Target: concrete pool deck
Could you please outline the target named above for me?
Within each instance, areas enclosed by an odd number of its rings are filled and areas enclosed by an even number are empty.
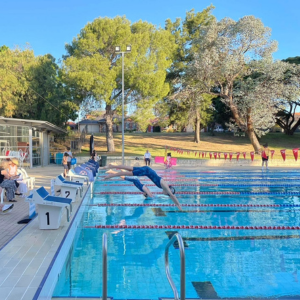
[[[39,288],[42,280],[51,263],[54,256],[69,227],[65,214],[63,215],[61,227],[56,230],[40,230],[38,224],[38,218],[33,219],[29,224],[25,225],[16,224],[19,220],[28,216],[28,204],[20,196],[14,208],[10,213],[0,215],[0,224],[2,225],[0,235],[0,290],[1,300],[32,300],[36,292]],[[63,172],[61,166],[49,166],[28,170],[28,175],[36,178],[36,188],[43,186],[50,191],[50,180]],[[207,166],[199,168],[199,166],[191,167],[175,167],[174,170],[183,171],[203,171],[224,170],[231,171],[236,170],[243,171],[261,171],[261,167],[233,167]],[[73,217],[82,200],[77,198],[73,206]],[[298,167],[293,168],[289,167],[279,168],[272,168],[271,166],[270,171],[274,170],[299,169]],[[163,166],[153,166],[157,170],[163,170]],[[84,197],[87,187],[85,184]],[[143,161],[139,163],[143,166]]]

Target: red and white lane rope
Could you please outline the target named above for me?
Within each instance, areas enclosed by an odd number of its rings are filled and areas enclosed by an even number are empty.
[[[211,229],[222,230],[226,229],[235,230],[300,230],[300,226],[214,226],[182,225],[97,225],[93,226],[84,226],[84,228],[105,229],[206,229],[213,230]]]
[[[257,192],[243,192],[245,191],[238,192],[228,191],[214,192],[210,191],[208,192],[188,191],[179,191],[175,193],[178,195],[281,195],[300,196],[300,192],[265,192],[261,191]],[[143,194],[140,192],[118,192],[114,191],[112,192],[106,191],[104,192],[96,192],[93,194],[100,195],[113,195],[117,194],[124,195],[134,195]],[[163,192],[152,192],[152,194],[163,194]]]
[[[182,207],[299,207],[300,205],[286,204],[234,204],[181,204]],[[163,204],[157,203],[140,203],[142,204],[134,203],[130,203],[118,204],[114,203],[106,204],[98,203],[100,204],[89,204],[88,206],[106,207],[109,206],[124,207],[122,206],[131,207],[176,207],[176,205],[174,204],[167,204],[161,203]]]

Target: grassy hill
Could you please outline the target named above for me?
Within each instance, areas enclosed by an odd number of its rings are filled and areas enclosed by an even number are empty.
[[[165,145],[172,147],[192,150],[216,152],[249,152],[254,150],[247,136],[245,137],[234,137],[232,133],[215,133],[215,136],[211,136],[210,133],[201,133],[201,142],[197,144],[193,142],[193,133],[161,133],[125,133],[125,156],[132,156],[143,155],[148,148],[152,156],[164,155],[164,149]],[[275,154],[274,158],[282,158],[279,151],[282,149],[290,150],[294,148],[300,147],[300,135],[298,132],[291,137],[281,133],[270,133],[260,139],[261,146],[262,145],[267,142],[270,148],[275,150]],[[94,135],[95,144],[95,148],[98,153],[108,155],[121,155],[121,149],[122,137],[120,133],[116,133],[114,136],[116,152],[111,153],[107,153],[105,134],[98,134]],[[182,158],[195,158],[194,153],[179,155],[173,155]],[[82,154],[87,154],[89,147],[88,141],[83,148]],[[292,158],[292,152],[288,151],[288,157]]]

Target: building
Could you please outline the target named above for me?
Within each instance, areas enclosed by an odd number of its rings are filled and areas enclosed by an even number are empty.
[[[104,113],[99,116],[97,116],[87,115],[86,118],[78,123],[79,129],[80,133],[81,132],[85,129],[88,134],[97,133],[105,133],[106,131],[106,122],[104,118],[103,119]],[[124,127],[125,131],[136,131],[138,128],[137,124],[129,117],[126,117]],[[122,119],[119,115],[114,115],[113,120],[113,131],[116,132],[122,132]]]
[[[50,144],[54,139],[54,134],[63,134],[67,133],[65,130],[60,128],[53,124],[46,121],[19,119],[0,117],[0,140],[1,158],[5,158],[9,153],[13,153],[14,157],[22,153],[25,162],[29,167],[38,166],[45,166],[50,164]]]

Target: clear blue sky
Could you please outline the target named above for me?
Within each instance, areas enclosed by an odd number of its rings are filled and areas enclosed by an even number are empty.
[[[72,40],[86,24],[98,17],[114,17],[118,15],[124,15],[133,22],[141,19],[163,27],[167,17],[173,20],[177,17],[185,18],[185,12],[194,8],[197,12],[212,4],[216,7],[213,13],[218,20],[227,17],[237,20],[245,15],[253,15],[261,19],[265,25],[272,28],[272,39],[279,41],[279,48],[273,57],[280,59],[295,56],[300,56],[300,36],[299,32],[300,26],[300,0],[216,0],[212,1],[206,0],[137,0],[59,0],[8,0],[1,1],[0,16],[0,45],[6,45],[12,48],[16,45],[23,46],[28,42],[37,55],[50,53],[58,60],[65,52],[64,45]]]

